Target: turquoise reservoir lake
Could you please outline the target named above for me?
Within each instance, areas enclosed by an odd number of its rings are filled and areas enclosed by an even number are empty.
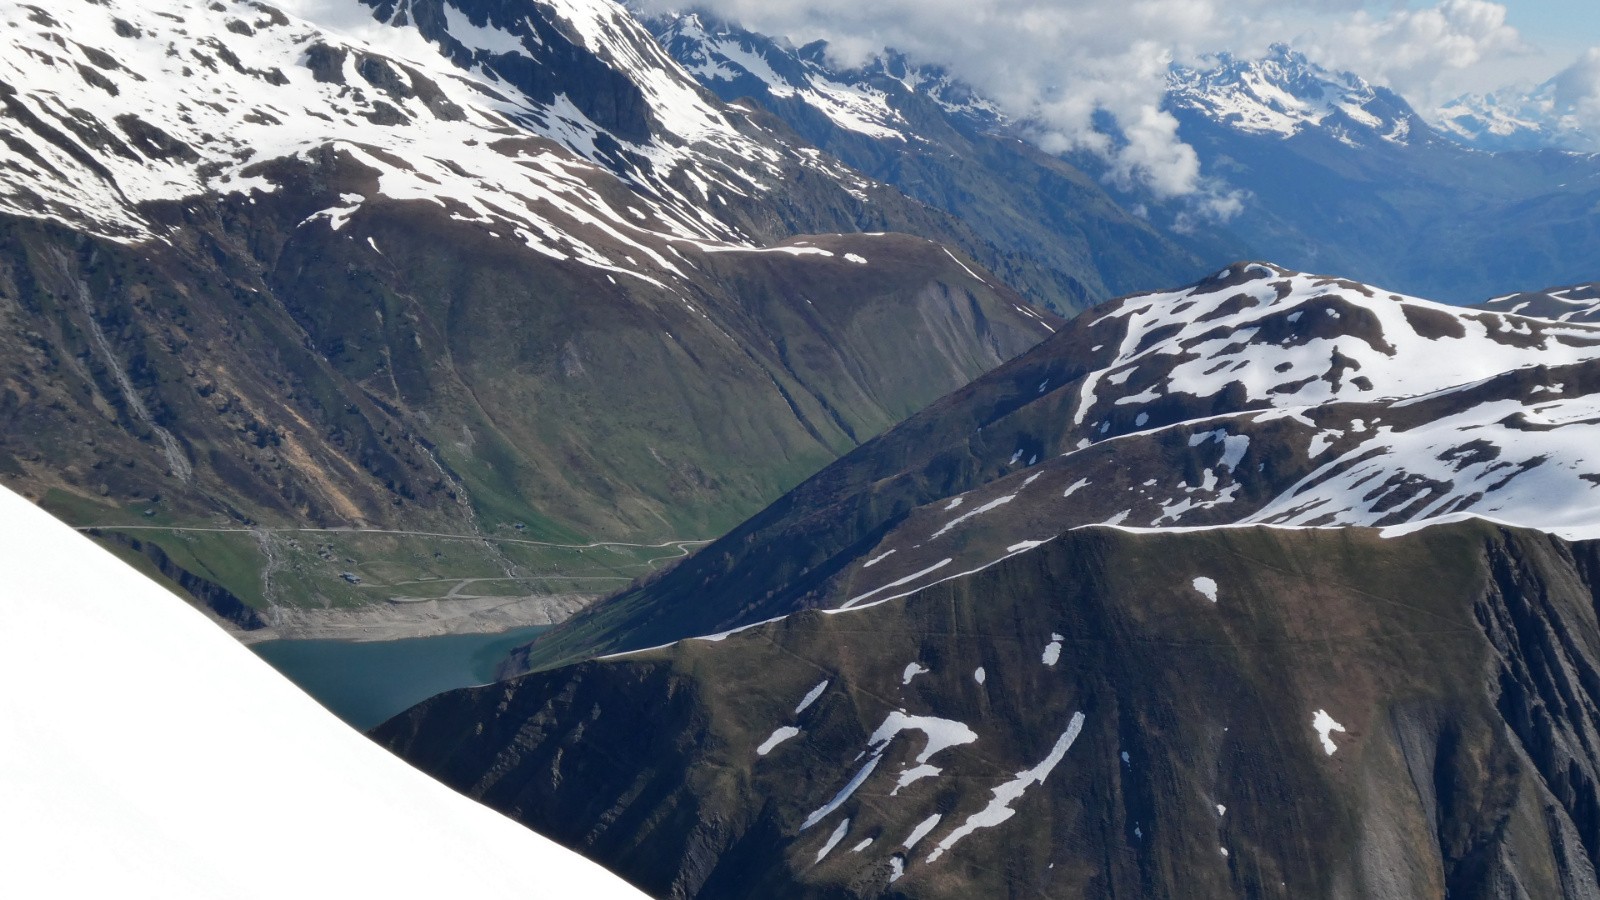
[[[511,650],[548,630],[549,626],[532,626],[501,633],[482,635],[456,635],[373,642],[325,640],[286,640],[261,642],[250,649],[350,725],[364,732],[423,700],[447,690],[492,682],[497,666]]]

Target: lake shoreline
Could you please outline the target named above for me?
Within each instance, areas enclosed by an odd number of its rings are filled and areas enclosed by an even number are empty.
[[[312,609],[277,607],[262,615],[270,623],[266,628],[246,630],[225,622],[226,629],[248,647],[271,641],[331,640],[353,642],[383,642],[455,635],[491,635],[529,626],[551,626],[561,623],[599,598],[600,594],[564,594],[501,598],[470,598],[382,604],[350,609]]]

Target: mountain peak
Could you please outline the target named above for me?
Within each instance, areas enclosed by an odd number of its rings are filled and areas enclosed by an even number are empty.
[[[1293,76],[1309,75],[1330,81],[1336,77],[1319,64],[1313,62],[1302,52],[1285,42],[1274,42],[1261,56],[1246,56],[1223,50],[1204,58],[1215,63],[1215,67],[1237,72],[1245,70],[1265,70]]]
[[[1277,43],[1262,57],[1246,58],[1223,52],[1206,58],[1208,66],[1192,67],[1175,65],[1168,71],[1169,103],[1178,111],[1198,114],[1238,131],[1274,135],[1287,139],[1303,133],[1321,131],[1348,145],[1358,145],[1377,139],[1403,145],[1428,128],[1404,100],[1388,89],[1374,86],[1353,72],[1332,72],[1286,44]]]
[[[1557,79],[1552,79],[1526,92],[1511,89],[1477,94],[1466,94],[1449,101],[1435,112],[1434,117],[1441,131],[1460,143],[1479,150],[1504,151],[1551,149],[1585,152],[1600,148],[1600,137],[1584,126],[1573,103],[1566,102]]]
[[[837,128],[871,138],[905,142],[915,141],[914,131],[894,95],[902,91],[927,98],[952,115],[987,129],[1006,119],[996,105],[938,66],[919,65],[893,48],[884,48],[859,68],[837,69],[828,58],[829,43],[821,39],[797,48],[785,38],[758,34],[731,23],[691,14],[668,14],[646,20],[658,40],[696,77],[715,87],[719,82],[754,95],[768,94],[779,101],[804,103],[828,119]],[[728,90],[717,90],[726,98]]]

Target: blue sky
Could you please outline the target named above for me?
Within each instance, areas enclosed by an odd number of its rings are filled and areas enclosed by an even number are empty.
[[[1507,63],[1505,72],[1524,80],[1543,80],[1573,63],[1576,58],[1590,48],[1600,46],[1600,4],[1593,0],[1501,0],[1507,9],[1507,23],[1519,31],[1538,53],[1522,63]]]
[[[1563,42],[1574,46],[1600,44],[1600,9],[1593,0],[1506,0],[1502,3],[1508,10],[1508,22],[1533,40]],[[1414,2],[1411,7],[1421,7],[1429,4]]]

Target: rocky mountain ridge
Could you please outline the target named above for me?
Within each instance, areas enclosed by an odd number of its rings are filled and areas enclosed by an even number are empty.
[[[689,241],[771,238],[757,224],[716,218],[731,197],[771,193],[784,167],[807,168],[861,188],[847,170],[765,139],[736,113],[708,102],[621,8],[600,1],[530,5],[519,15],[495,5],[434,2],[315,4],[286,4],[286,10],[254,3],[203,5],[174,0],[163,5],[108,3],[66,25],[44,10],[20,5],[7,32],[7,110],[17,124],[5,211],[84,224],[95,233],[131,240],[157,238],[162,228],[139,207],[217,193],[272,193],[287,161],[327,149],[372,172],[369,189],[342,194],[339,204],[313,214],[337,229],[371,197],[434,202],[460,220],[478,222],[557,259],[570,257],[617,274],[676,267],[635,235],[649,234]],[[621,178],[650,201],[633,201],[602,189],[595,168]],[[647,257],[630,265],[614,252],[620,248]]]
[[[1600,336],[1594,327],[1433,304],[1353,282],[1242,262],[1182,291],[1129,297],[1083,314],[1045,344],[945,399],[825,470],[773,506],[671,571],[589,610],[531,647],[526,663],[536,667],[743,627],[801,609],[853,607],[907,594],[1026,552],[1068,529],[1094,523],[1151,528],[1183,528],[1256,523],[1299,526],[1403,524],[1473,514],[1580,538],[1593,535],[1600,469],[1587,436],[1600,414],[1595,406]]]
[[[1176,65],[1169,72],[1167,103],[1173,108],[1192,112],[1235,131],[1288,138],[1311,130],[1323,133],[1352,148],[1377,139],[1400,145],[1439,140],[1436,134],[1402,97],[1385,87],[1372,85],[1355,73],[1330,71],[1281,43],[1257,60],[1218,53],[1207,69]]]

